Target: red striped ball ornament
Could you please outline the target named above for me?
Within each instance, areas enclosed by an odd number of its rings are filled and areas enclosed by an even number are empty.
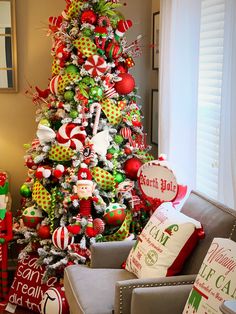
[[[71,244],[73,243],[74,239],[75,238],[70,235],[68,230],[67,227],[58,227],[53,233],[52,237],[52,241],[55,247],[60,248],[58,249],[64,250]]]

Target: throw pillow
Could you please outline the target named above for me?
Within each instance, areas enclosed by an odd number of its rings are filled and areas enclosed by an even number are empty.
[[[185,215],[174,208],[172,203],[166,202],[157,208],[142,231],[130,253],[126,262],[126,270],[127,270],[133,273],[139,278],[149,278],[171,276],[176,274],[181,271],[184,262],[195,246],[199,238],[203,236],[203,232],[201,223]]]
[[[45,271],[45,267],[37,264],[38,255],[26,255],[23,259],[19,260],[14,279],[9,292],[9,296],[8,303],[18,305],[22,307],[28,308],[31,312],[35,312],[40,313],[40,304],[42,300],[44,294],[46,290],[50,287],[54,285],[58,280],[54,277],[50,277],[47,282],[44,283],[42,280]]]
[[[212,243],[206,255],[195,281],[184,309],[184,314],[201,313],[212,314],[221,313],[219,308],[223,301],[232,299],[236,300],[236,243],[229,239],[219,238],[215,238]]]

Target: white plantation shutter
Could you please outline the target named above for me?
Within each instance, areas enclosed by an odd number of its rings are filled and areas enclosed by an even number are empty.
[[[196,189],[215,199],[219,198],[218,197],[219,161],[220,131],[222,92],[222,87],[224,51],[224,28],[225,6],[225,0],[202,0],[201,19],[200,42],[199,65],[199,77],[198,100],[197,135],[197,160],[196,183]]]

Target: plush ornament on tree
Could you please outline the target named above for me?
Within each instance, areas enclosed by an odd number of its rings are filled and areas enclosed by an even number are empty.
[[[108,32],[106,27],[102,26],[96,26],[94,30],[95,40],[96,45],[99,50],[100,48],[102,53],[103,52],[104,54],[105,45],[107,37]]]
[[[43,239],[49,239],[51,238],[50,227],[49,225],[40,225],[38,229],[37,228],[37,233],[40,238]]]
[[[93,10],[88,10],[84,11],[81,15],[81,23],[86,23],[94,25],[95,24],[97,20],[97,16]]]
[[[124,164],[123,168],[127,177],[132,180],[136,180],[137,178],[137,174],[139,169],[142,165],[143,164],[141,160],[135,157],[128,159]]]
[[[116,226],[120,226],[123,222],[124,221],[126,216],[126,211],[125,213],[126,206],[122,204],[116,203],[111,203],[106,209],[103,217],[105,222],[110,225]]]
[[[132,27],[132,23],[133,24],[131,20],[121,20],[118,22],[117,29],[115,32],[115,38],[118,40],[120,40],[124,35],[127,30]]]
[[[65,291],[64,287],[60,285],[56,285],[55,287],[52,287],[47,290],[46,291],[43,296],[41,303],[41,314],[69,314],[69,306],[65,296]]]
[[[132,75],[128,73],[121,73],[117,76],[120,78],[120,81],[116,82],[115,87],[116,91],[120,94],[122,95],[126,95],[130,93],[134,90],[135,86],[135,81]]]
[[[52,237],[52,239],[53,245],[57,248],[61,250],[65,250],[68,246],[74,242],[74,238],[70,235],[68,230],[67,227],[59,227],[53,232]]]
[[[34,207],[36,206],[32,206],[27,208],[23,211],[22,218],[25,226],[29,228],[36,228],[36,227],[43,219],[42,211],[38,208]]]

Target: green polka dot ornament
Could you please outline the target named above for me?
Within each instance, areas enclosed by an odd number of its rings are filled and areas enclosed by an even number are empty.
[[[36,228],[36,227],[43,219],[42,210],[34,206],[32,206],[27,208],[23,211],[22,218],[25,226],[29,228]]]

